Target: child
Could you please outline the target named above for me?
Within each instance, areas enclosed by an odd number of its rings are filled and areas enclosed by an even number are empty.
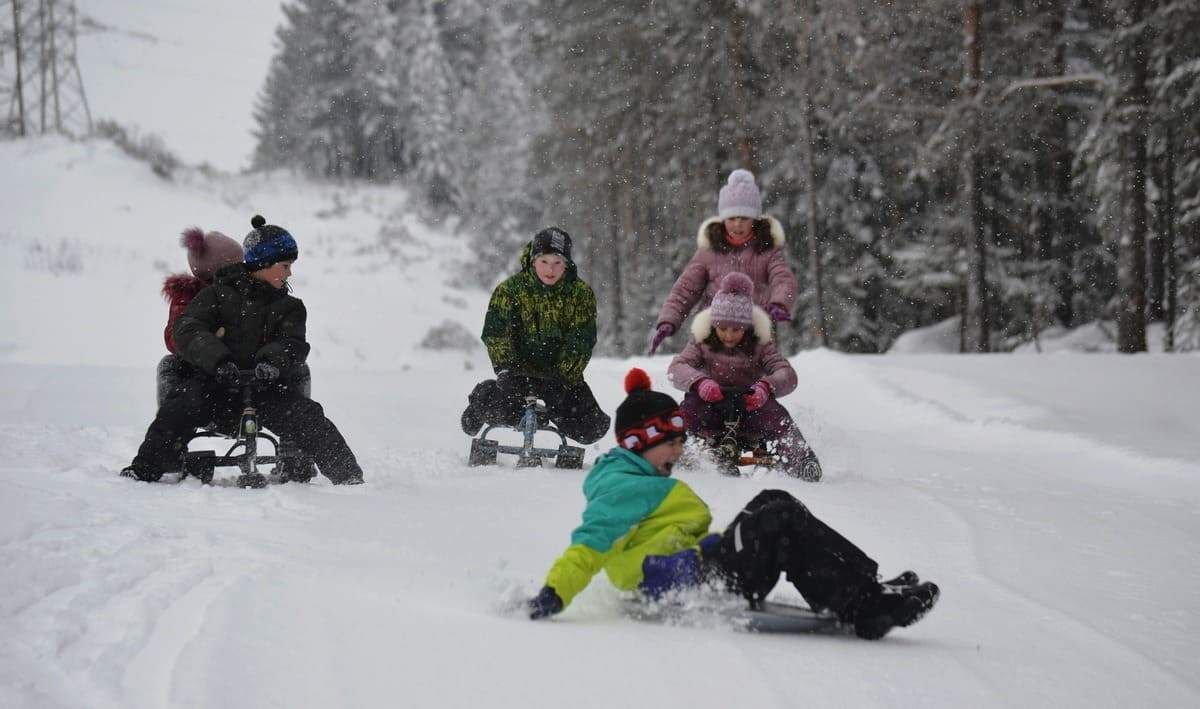
[[[532,393],[545,401],[548,416],[565,436],[586,444],[598,440],[607,430],[611,420],[600,408],[582,375],[596,341],[596,306],[593,291],[579,276],[571,257],[571,237],[564,231],[552,226],[539,232],[521,253],[521,271],[505,280],[493,291],[485,319],[482,336],[497,377],[477,384],[461,417],[462,430],[473,437],[484,424],[516,426],[519,421],[527,394]]]
[[[790,364],[778,351],[772,341],[770,318],[751,301],[753,285],[746,275],[734,272],[725,276],[711,306],[694,317],[691,330],[693,338],[681,353],[674,357],[668,369],[668,377],[678,390],[686,392],[682,409],[689,431],[711,442],[724,430],[725,413],[719,404],[725,397],[722,387],[748,391],[743,397],[745,413],[739,422],[739,437],[756,442],[776,441],[776,451],[786,459],[788,473],[819,480],[819,464],[790,415],[775,399],[791,393],[797,387],[797,376]],[[723,460],[724,468],[736,470],[736,461]]]
[[[182,232],[181,243],[186,250],[191,275],[180,273],[167,276],[162,287],[162,296],[169,301],[168,320],[163,334],[167,350],[172,354],[178,353],[173,337],[174,324],[196,294],[206,286],[211,285],[217,271],[225,266],[241,262],[243,258],[243,247],[228,236],[216,231],[204,232],[199,227],[192,227]]]
[[[527,603],[531,619],[539,619],[561,612],[602,568],[616,587],[656,598],[669,591],[714,580],[752,600],[761,600],[772,590],[783,571],[813,609],[833,611],[843,622],[852,623],[859,637],[878,639],[897,626],[910,626],[932,608],[939,594],[936,584],[894,581],[882,585],[877,579],[878,563],[814,516],[804,505],[783,490],[768,490],[759,494],[739,513],[723,534],[708,533],[711,517],[708,506],[684,482],[670,478],[674,464],[681,456],[686,435],[679,407],[670,396],[651,390],[647,373],[635,368],[625,376],[626,399],[617,409],[615,430],[619,445],[598,459],[582,486],[587,502],[581,525],[573,531],[570,545],[549,571],[543,589]],[[915,578],[910,571],[901,576]]]
[[[241,262],[243,258],[242,245],[218,231],[203,232],[199,227],[192,227],[182,233],[181,243],[186,250],[191,275],[180,273],[167,276],[160,291],[169,304],[168,318],[164,331],[164,341],[169,354],[163,357],[158,366],[158,394],[157,401],[160,406],[171,393],[179,390],[184,379],[194,375],[193,369],[178,357],[173,335],[174,324],[198,292],[213,282],[216,271],[225,266]]]
[[[651,333],[649,354],[653,355],[663,340],[677,332],[688,315],[697,304],[702,308],[708,306],[725,274],[739,272],[749,275],[754,285],[753,301],[767,312],[773,322],[790,320],[797,293],[797,280],[787,263],[783,248],[785,238],[781,224],[772,217],[763,215],[761,195],[752,173],[738,168],[730,174],[726,185],[720,189],[718,203],[719,215],[702,222],[698,234],[698,249],[673,286],[657,318],[657,324]]]
[[[253,369],[257,378],[268,385],[258,392],[256,403],[263,425],[296,444],[315,461],[321,473],[337,484],[357,484],[363,481],[361,468],[337,428],[325,417],[321,405],[302,396],[291,379],[310,351],[305,339],[306,311],[303,302],[287,293],[287,281],[299,251],[292,234],[257,215],[251,221],[253,229],[245,240],[244,262],[218,270],[214,283],[198,292],[176,322],[172,335],[180,357],[206,376],[185,380],[181,389],[160,406],[131,465],[121,471],[121,475],[148,482],[158,481],[164,472],[178,470],[188,437],[194,429],[211,421],[234,420],[241,407],[240,395],[231,388],[237,384],[239,369]]]

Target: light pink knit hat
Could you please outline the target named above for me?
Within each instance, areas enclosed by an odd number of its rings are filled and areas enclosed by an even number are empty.
[[[713,326],[752,328],[753,322],[753,281],[746,275],[739,272],[732,272],[725,275],[721,282],[718,293],[713,297],[710,311]]]
[[[211,281],[217,270],[226,265],[243,262],[243,250],[241,245],[230,237],[215,231],[204,232],[198,227],[191,227],[182,232],[181,243],[186,248],[189,266],[194,276],[205,281]]]

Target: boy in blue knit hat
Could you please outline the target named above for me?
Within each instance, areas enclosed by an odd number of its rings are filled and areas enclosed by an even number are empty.
[[[297,243],[288,231],[257,215],[251,220],[252,230],[244,240],[245,261],[218,270],[214,283],[199,292],[176,322],[173,333],[179,356],[206,376],[191,379],[161,405],[132,463],[120,474],[147,482],[158,481],[165,472],[179,470],[188,439],[195,429],[213,421],[220,423],[235,421],[242,404],[236,390],[240,370],[253,370],[261,385],[255,403],[263,425],[296,445],[316,462],[320,472],[336,484],[363,483],[363,473],[341,433],[325,415],[320,404],[304,396],[295,378],[310,349],[306,339],[306,310],[302,301],[288,293],[288,280],[298,255]]]
[[[670,477],[684,449],[685,423],[677,402],[667,394],[653,391],[647,373],[635,367],[625,377],[626,398],[616,411],[615,430],[618,445],[598,459],[582,485],[586,501],[581,524],[571,533],[571,544],[549,570],[543,588],[527,605],[532,620],[559,614],[602,569],[616,587],[656,598],[672,590],[714,581],[752,601],[764,599],[784,573],[813,609],[832,611],[862,638],[878,639],[895,627],[912,625],[933,607],[940,592],[934,583],[921,583],[912,571],[885,583],[878,582],[876,561],[813,515],[799,500],[782,490],[765,490],[750,501],[723,533],[708,533],[712,515],[704,501],[684,482]]]

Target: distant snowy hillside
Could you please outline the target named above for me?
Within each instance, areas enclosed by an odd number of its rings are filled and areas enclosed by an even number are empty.
[[[1098,321],[1073,328],[1053,327],[1043,331],[1035,341],[1029,341],[1017,347],[1013,352],[1026,354],[1075,353],[1116,353],[1116,327],[1114,323]],[[956,316],[930,326],[912,329],[901,334],[888,350],[889,354],[952,354],[960,352],[960,319]],[[1163,323],[1150,323],[1147,328],[1147,345],[1149,353],[1163,353],[1164,329]]]
[[[443,228],[433,228],[418,220],[403,188],[316,183],[286,174],[215,175],[183,169],[172,182],[161,178],[105,141],[72,142],[50,138],[0,143],[0,164],[21,167],[0,172],[0,191],[16,209],[0,210],[0,362],[136,365],[154,362],[163,353],[161,337],[167,309],[158,292],[165,274],[187,270],[186,254],[179,244],[180,231],[191,225],[222,231],[241,241],[255,212],[293,231],[301,247],[292,288],[308,304],[313,367],[401,368],[422,357],[444,357],[446,351],[419,347],[433,329],[432,345],[452,348],[457,366],[470,368],[486,361],[475,337],[482,321],[486,292],[451,287],[469,256],[462,241]]]
[[[191,164],[207,163],[225,170],[238,170],[248,165],[254,146],[252,108],[264,81],[275,44],[275,30],[283,16],[280,0],[209,0],[194,2],[159,0],[152,5],[124,0],[76,0],[81,19],[78,57],[85,87],[93,115],[161,136],[172,151]]]

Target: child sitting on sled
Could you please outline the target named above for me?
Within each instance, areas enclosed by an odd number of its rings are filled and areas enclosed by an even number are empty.
[[[592,289],[579,277],[571,256],[571,238],[564,230],[553,227],[540,231],[522,251],[519,272],[502,282],[492,293],[481,335],[497,377],[478,384],[467,398],[469,402],[461,417],[462,431],[473,436],[485,424],[516,426],[521,418],[525,396],[531,393],[544,401],[548,417],[565,436],[585,444],[598,440],[608,429],[610,419],[599,406],[582,376],[596,342],[596,304]]]
[[[745,273],[752,279],[752,302],[763,308],[773,322],[790,320],[797,293],[797,280],[788,263],[783,248],[785,237],[782,225],[775,218],[762,214],[762,197],[753,174],[744,168],[731,173],[718,195],[718,216],[704,220],[698,231],[698,248],[671,289],[662,307],[650,336],[649,354],[653,355],[664,340],[679,330],[690,312],[698,305],[703,308],[710,304],[724,276],[731,272]]]
[[[161,292],[169,305],[167,321],[164,330],[164,341],[168,354],[162,358],[158,366],[158,402],[160,406],[170,393],[179,390],[183,381],[197,373],[178,354],[173,334],[175,324],[193,298],[204,288],[212,283],[217,271],[226,266],[243,261],[243,247],[233,239],[217,231],[205,232],[197,227],[190,227],[182,233],[181,244],[186,250],[190,274],[180,273],[168,275],[164,280]]]
[[[667,375],[676,388],[685,392],[682,410],[689,432],[712,444],[719,456],[729,456],[730,452],[716,445],[725,430],[728,404],[733,403],[739,414],[737,438],[756,444],[772,443],[788,474],[815,480],[820,478],[820,469],[814,454],[788,412],[775,400],[792,392],[797,387],[797,375],[788,361],[779,353],[772,340],[770,318],[751,299],[753,284],[747,275],[735,272],[725,276],[711,306],[697,315],[692,322],[690,343],[671,361]],[[737,461],[722,459],[718,460],[725,472],[736,472]],[[727,396],[738,396],[742,401],[727,402]]]
[[[672,590],[713,582],[752,601],[765,599],[783,572],[813,609],[830,611],[864,638],[880,638],[896,626],[910,626],[932,608],[940,594],[935,583],[921,583],[911,571],[901,575],[909,581],[878,582],[878,563],[812,514],[801,502],[780,489],[763,491],[748,503],[723,533],[710,533],[711,515],[708,507],[685,482],[670,478],[686,437],[683,415],[672,397],[652,390],[646,372],[635,368],[625,376],[626,400],[617,408],[615,429],[618,445],[596,461],[582,486],[587,502],[580,525],[571,534],[571,544],[553,565],[539,594],[528,602],[529,617],[537,620],[562,612],[601,569],[616,587],[657,598]]]
[[[287,281],[299,252],[292,234],[257,215],[250,221],[253,228],[245,240],[244,261],[217,270],[213,283],[196,293],[176,322],[171,334],[178,355],[201,375],[187,379],[160,406],[131,465],[122,470],[120,475],[148,482],[158,481],[164,473],[179,470],[188,439],[194,430],[213,421],[235,420],[242,403],[236,388],[240,370],[252,370],[263,385],[255,401],[262,422],[268,428],[294,442],[315,461],[321,473],[337,484],[362,483],[362,470],[338,429],[325,417],[321,405],[303,396],[294,379],[310,348],[306,340],[306,311],[303,302],[289,294]]]

